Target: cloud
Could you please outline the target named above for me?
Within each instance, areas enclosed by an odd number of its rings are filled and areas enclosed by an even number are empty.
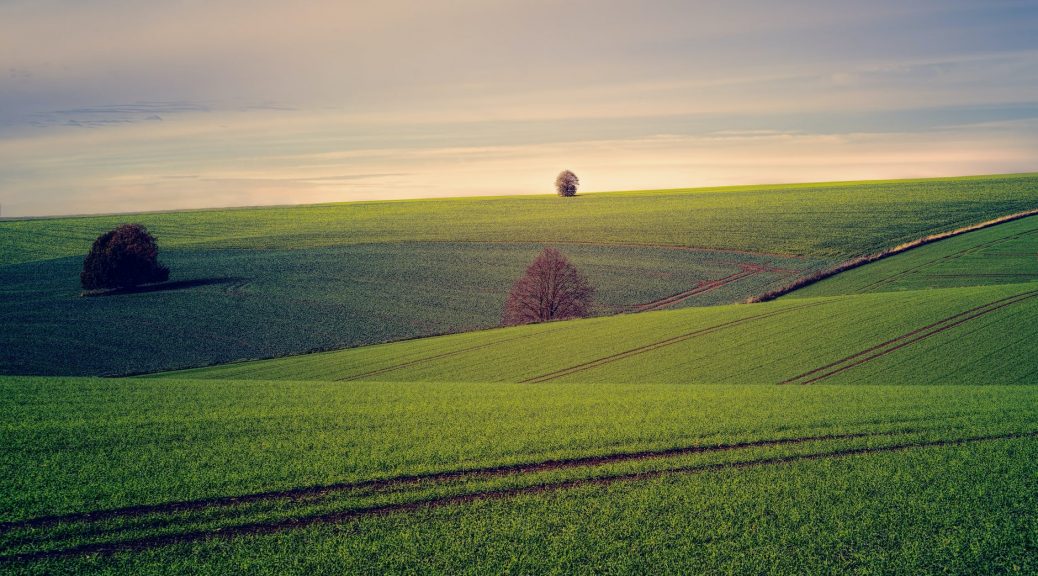
[[[584,181],[603,189],[637,185],[637,170],[649,170],[653,186],[830,176],[829,170],[892,176],[912,172],[900,159],[915,158],[921,171],[1018,169],[1022,151],[1033,145],[1038,97],[1038,10],[1033,3],[995,0],[850,1],[828,0],[689,2],[678,0],[444,0],[352,0],[226,0],[159,2],[108,0],[0,0],[0,80],[0,178],[5,205],[41,213],[106,206],[105,210],[265,202],[287,192],[298,201],[483,192],[496,193],[540,191],[541,172],[570,157],[586,165]],[[906,152],[903,141],[945,152],[952,162]],[[863,153],[870,161],[837,160],[827,147]],[[874,136],[897,155],[862,148]],[[470,174],[478,184],[461,186],[451,174]],[[1005,152],[1005,162],[994,161],[985,150]],[[780,154],[786,144],[800,151],[795,158]],[[962,150],[973,150],[982,160],[963,160]],[[754,154],[765,160],[757,167],[742,160]],[[936,131],[960,144],[948,149]],[[661,159],[654,162],[647,151],[656,145]],[[522,160],[498,157],[505,150]],[[197,175],[178,182],[168,176]]]

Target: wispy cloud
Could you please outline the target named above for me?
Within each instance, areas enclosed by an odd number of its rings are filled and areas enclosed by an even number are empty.
[[[8,215],[230,204],[484,193],[542,192],[545,172],[582,165],[584,186],[596,189],[837,178],[1037,169],[1034,118],[1038,117],[1038,6],[1011,0],[832,1],[820,0],[703,2],[611,0],[477,0],[425,1],[232,0],[128,3],[120,0],[0,0],[0,197]]]

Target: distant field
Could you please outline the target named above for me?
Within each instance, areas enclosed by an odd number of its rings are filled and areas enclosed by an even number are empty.
[[[0,222],[0,265],[85,254],[93,238],[120,223],[131,221],[146,224],[167,249],[196,248],[284,249],[387,242],[424,241],[465,241],[638,243],[782,253],[827,258],[841,258],[872,252],[929,234],[1038,206],[1038,174],[1024,174],[914,180],[754,186],[578,195],[569,199],[541,196],[351,203],[322,205],[28,220]]]
[[[100,375],[148,372],[362,345],[492,327],[498,323],[507,290],[542,245],[558,244],[599,288],[599,314],[651,308],[671,295],[675,303],[660,307],[702,306],[742,301],[848,257],[870,252],[935,232],[1038,206],[1038,174],[928,180],[745,187],[593,194],[567,199],[549,196],[359,203],[0,222],[0,372],[8,374]],[[163,259],[171,264],[175,290],[86,299],[78,297],[78,272],[82,256],[97,233],[129,220],[145,223],[159,236]],[[131,349],[124,345],[126,336],[143,330],[150,336]]]
[[[177,289],[91,298],[79,297],[78,275],[82,259],[68,258],[2,267],[0,310],[5,329],[0,332],[0,374],[100,375],[151,372],[250,358],[281,356],[317,349],[338,348],[444,333],[483,329],[497,325],[509,287],[542,247],[530,244],[402,243],[330,247],[301,250],[238,250],[174,251],[163,257],[181,278],[193,279]],[[696,293],[683,304],[725,302],[787,282],[801,267],[821,265],[816,261],[760,255],[617,246],[570,245],[562,248],[597,288],[598,314],[608,314],[651,303],[716,278],[730,278],[732,282]]]
[[[1032,216],[1027,218],[950,238],[914,249],[860,268],[851,270],[791,293],[789,298],[951,287],[1032,282],[1038,281],[1038,217]]]
[[[929,560],[984,563],[974,543],[998,544],[1005,565],[1031,566],[1025,546],[1038,518],[1030,461],[1038,447],[1038,393],[1033,387],[794,387],[553,384],[433,384],[104,380],[0,378],[0,428],[7,444],[0,483],[3,500],[0,563],[34,574],[114,568],[172,573],[209,568],[234,571],[245,563],[270,572],[302,573],[315,567],[377,572],[419,560],[452,572],[477,556],[481,567],[565,567],[595,550],[609,564],[670,558],[675,566],[723,567],[727,562],[768,563],[794,542],[814,542],[789,564],[831,558],[833,566],[922,567]],[[696,552],[660,546],[672,538],[709,538],[719,547]],[[858,551],[853,558],[820,554],[826,543]],[[634,558],[606,553],[621,543],[647,552]],[[934,524],[959,527],[956,539],[940,538]],[[564,534],[589,527],[579,543]],[[897,525],[893,548],[884,527]],[[559,545],[568,552],[562,557],[546,553]],[[502,555],[506,542],[522,555]],[[304,541],[315,549],[299,556]]]
[[[1038,366],[1018,359],[1038,356],[1032,327],[1038,324],[1038,283],[1026,282],[1038,268],[1038,218],[1031,217],[950,238],[840,274],[772,303],[701,308],[488,331],[257,362],[240,363],[169,374],[173,377],[213,378],[418,381],[595,382],[646,382],[767,384],[866,383],[901,384],[1038,384]]]

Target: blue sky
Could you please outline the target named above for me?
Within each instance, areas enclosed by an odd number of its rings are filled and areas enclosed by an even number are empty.
[[[587,191],[773,182],[935,176],[1038,170],[1038,2],[979,0],[724,2],[487,0],[423,1],[211,0],[145,1],[109,0],[0,0],[0,202],[6,216],[467,195],[547,193],[559,169],[573,169]]]

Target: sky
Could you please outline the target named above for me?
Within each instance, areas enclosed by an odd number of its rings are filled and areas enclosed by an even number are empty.
[[[1038,171],[1038,0],[715,0],[339,0],[0,0],[0,214],[5,217],[428,197],[551,193],[555,175],[564,168],[578,173],[582,192],[739,184],[919,177]]]

